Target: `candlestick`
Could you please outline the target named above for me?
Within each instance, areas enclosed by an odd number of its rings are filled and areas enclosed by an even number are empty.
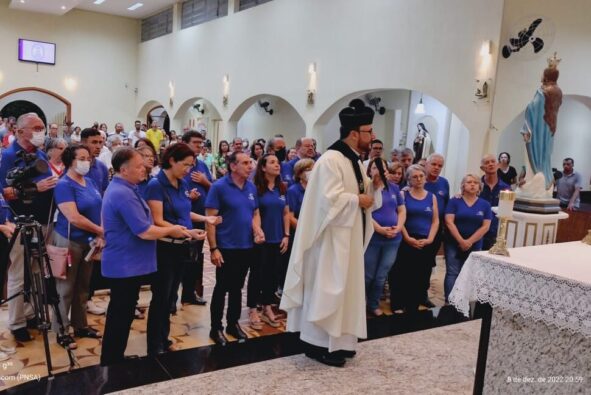
[[[508,249],[506,247],[507,222],[512,216],[513,209],[515,198],[515,192],[508,190],[506,191],[501,191],[499,197],[498,213],[499,221],[499,227],[495,244],[489,251],[489,253],[497,255],[510,256]]]

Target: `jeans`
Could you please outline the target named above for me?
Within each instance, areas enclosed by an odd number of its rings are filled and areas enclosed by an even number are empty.
[[[395,260],[401,242],[401,238],[387,242],[381,241],[377,242],[372,239],[369,244],[365,253],[365,282],[367,306],[369,310],[376,310],[379,306],[379,301],[389,272]]]
[[[457,278],[466,260],[468,255],[460,249],[455,241],[449,241],[444,244],[446,271],[444,282],[445,301],[447,302],[450,294],[453,288]],[[469,251],[477,251],[480,249],[475,249]]]

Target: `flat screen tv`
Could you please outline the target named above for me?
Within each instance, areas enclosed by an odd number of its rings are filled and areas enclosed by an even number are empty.
[[[18,59],[22,61],[55,65],[56,45],[55,43],[51,43],[22,39],[18,39]]]

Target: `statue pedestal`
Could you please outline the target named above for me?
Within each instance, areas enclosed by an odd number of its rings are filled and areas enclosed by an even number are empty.
[[[558,225],[558,221],[564,219],[568,218],[568,214],[561,212],[553,214],[541,214],[513,211],[512,218],[507,221],[507,233],[506,242],[508,248],[530,246],[555,243],[557,234]],[[498,207],[493,207],[493,212],[497,213]]]

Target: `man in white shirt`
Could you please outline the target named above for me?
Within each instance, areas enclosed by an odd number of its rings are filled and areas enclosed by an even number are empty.
[[[141,138],[146,138],[146,133],[142,129],[142,125],[141,121],[137,120],[136,120],[134,124],[134,130],[129,131],[127,135],[130,140],[131,147],[135,147],[135,143]]]

